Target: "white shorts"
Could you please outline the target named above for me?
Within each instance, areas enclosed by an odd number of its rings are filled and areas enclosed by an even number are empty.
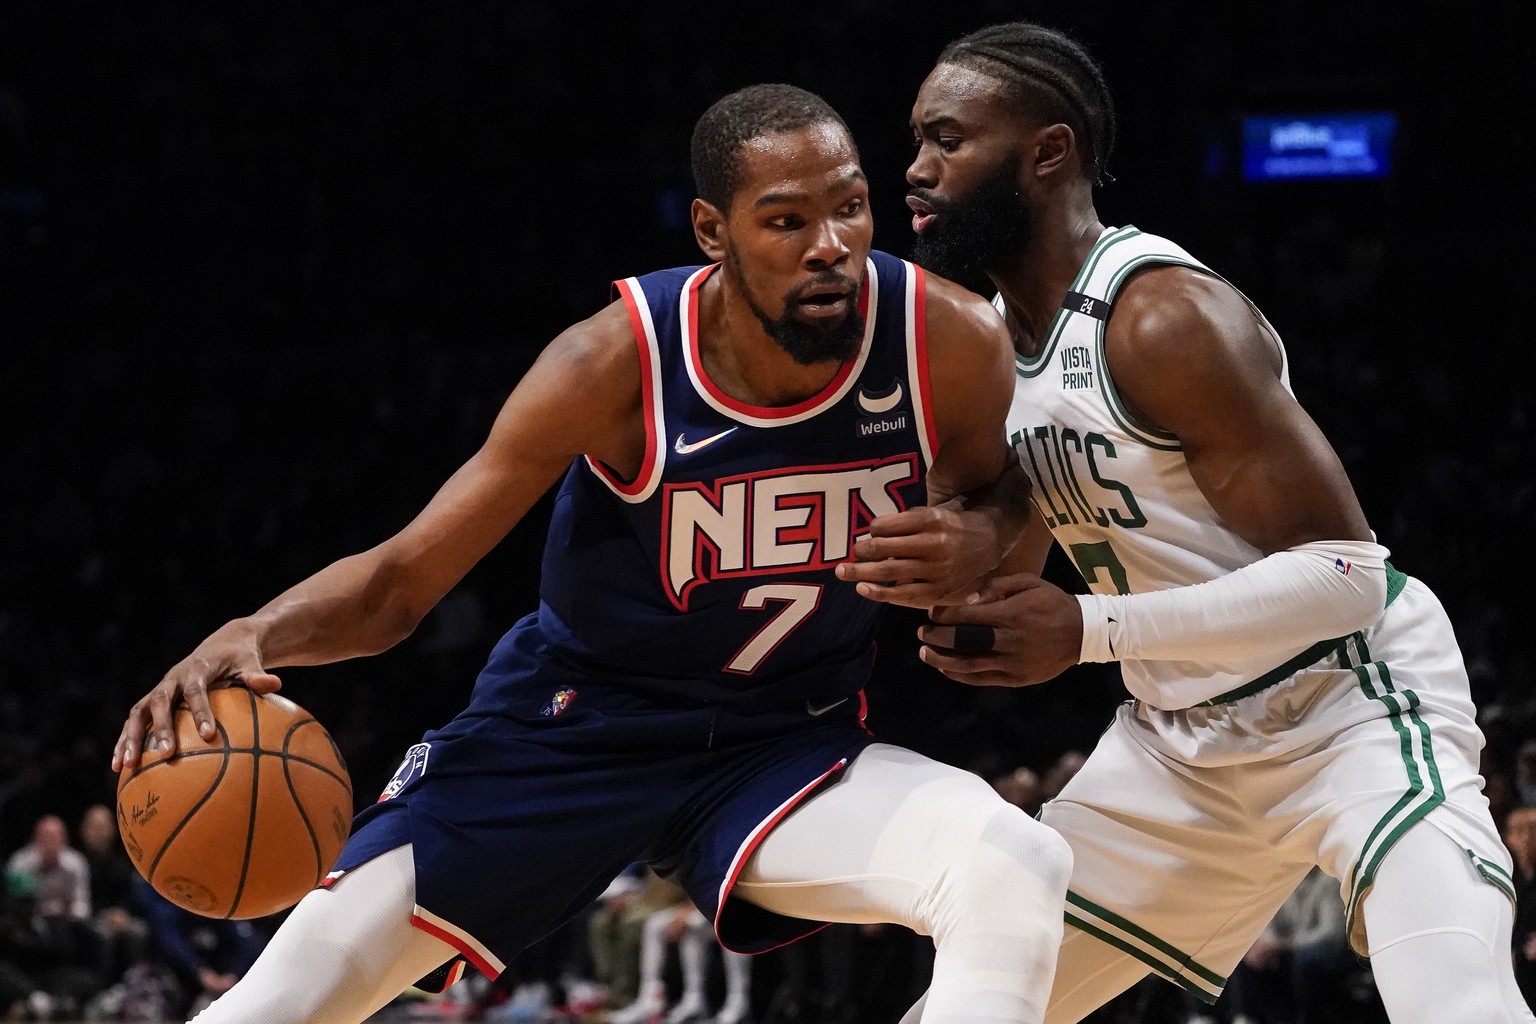
[[[1293,889],[1315,863],[1339,881],[1353,947],[1363,955],[1366,946],[1359,908],[1383,858],[1406,829],[1425,821],[1455,840],[1482,878],[1513,896],[1512,863],[1489,812],[1478,769],[1483,737],[1476,723],[1465,667],[1446,613],[1430,589],[1411,578],[1372,628],[1348,638],[1322,661],[1260,691],[1227,704],[1168,712],[1134,701],[1124,704],[1083,767],[1040,816],[1072,845],[1075,861],[1067,907],[1067,923],[1098,937],[1209,1002],[1215,1000],[1229,974]]]

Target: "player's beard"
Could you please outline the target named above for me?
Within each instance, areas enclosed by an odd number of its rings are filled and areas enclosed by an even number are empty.
[[[1031,228],[1030,210],[1017,185],[1020,157],[1013,156],[965,194],[946,199],[921,190],[913,190],[937,215],[916,238],[911,249],[911,259],[931,272],[980,290],[988,272],[998,269],[1028,241]]]
[[[753,300],[748,290],[740,261],[733,250],[728,252],[737,277],[742,283],[742,295],[767,334],[798,364],[807,366],[830,361],[845,362],[858,353],[864,335],[865,319],[859,308],[859,289],[862,284],[833,271],[828,271],[793,289],[785,296],[783,313],[777,318],[771,317]],[[828,321],[807,321],[796,316],[800,298],[810,290],[828,285],[849,288],[848,309],[842,317]]]

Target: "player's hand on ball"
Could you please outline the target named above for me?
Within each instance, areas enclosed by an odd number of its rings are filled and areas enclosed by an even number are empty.
[[[232,622],[214,633],[166,674],[160,683],[132,706],[113,750],[112,771],[120,771],[136,767],[145,748],[174,752],[176,745],[172,711],[183,702],[190,711],[200,736],[209,742],[218,734],[207,696],[208,691],[238,683],[261,695],[279,690],[281,681],[262,667],[253,633]]]
[[[857,583],[859,594],[871,600],[920,608],[962,602],[977,591],[985,574],[996,566],[1001,556],[996,532],[991,521],[983,515],[942,506],[924,506],[873,519],[869,532],[854,542],[854,560],[837,566],[837,578]]]

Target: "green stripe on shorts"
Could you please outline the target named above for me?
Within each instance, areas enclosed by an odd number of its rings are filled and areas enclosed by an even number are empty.
[[[1126,919],[1069,890],[1065,918],[1068,923],[1141,961],[1169,980],[1196,995],[1207,1003],[1215,1003],[1226,983],[1226,978],[1196,962],[1193,957]]]
[[[1430,729],[1417,712],[1419,697],[1411,690],[1397,690],[1392,684],[1390,670],[1384,662],[1370,660],[1363,635],[1356,633],[1353,638],[1366,662],[1353,668],[1365,696],[1383,703],[1389,711],[1388,720],[1398,734],[1400,751],[1409,787],[1372,829],[1350,874],[1346,934],[1353,937],[1362,896],[1370,889],[1381,861],[1402,834],[1446,799],[1444,789],[1433,754]]]

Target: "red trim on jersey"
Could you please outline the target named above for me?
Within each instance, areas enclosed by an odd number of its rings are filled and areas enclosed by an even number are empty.
[[[633,497],[642,493],[656,463],[658,455],[658,441],[654,416],[652,362],[649,339],[637,303],[643,298],[634,294],[627,279],[614,282],[627,310],[638,350],[640,364],[642,419],[645,431],[645,448],[641,466],[633,481],[625,482],[604,464],[590,456],[585,457],[591,469],[603,477],[613,488],[626,496]]]
[[[908,266],[914,275],[913,326],[918,378],[917,384],[918,396],[916,400],[921,402],[924,412],[922,419],[927,437],[930,458],[937,458],[938,444],[932,407],[926,328],[926,276],[921,267],[909,262]]]
[[[747,839],[739,850],[730,870],[730,874],[723,884],[715,916],[715,933],[717,941],[723,948],[740,953],[744,952],[727,944],[719,932],[719,922],[736,881],[747,862],[760,844],[785,816],[819,788],[825,781],[848,767],[850,759],[844,758],[792,796],[768,819],[761,823]],[[794,943],[830,926],[830,921],[768,949],[756,951],[747,955],[759,955]]]
[[[492,966],[463,939],[420,917],[413,914],[410,920],[412,926],[429,934],[454,948],[490,980],[494,981],[501,972]]]
[[[795,405],[784,407],[761,407],[742,402],[721,391],[707,375],[699,347],[698,317],[700,288],[706,279],[720,267],[717,262],[694,279],[689,288],[688,307],[686,322],[687,344],[700,382],[711,398],[736,413],[762,419],[785,419],[803,414],[826,402],[842,388],[858,363],[858,353],[843,363],[834,377],[821,392]],[[859,312],[867,319],[870,298],[867,272],[859,292]],[[868,339],[861,339],[860,353]]]

